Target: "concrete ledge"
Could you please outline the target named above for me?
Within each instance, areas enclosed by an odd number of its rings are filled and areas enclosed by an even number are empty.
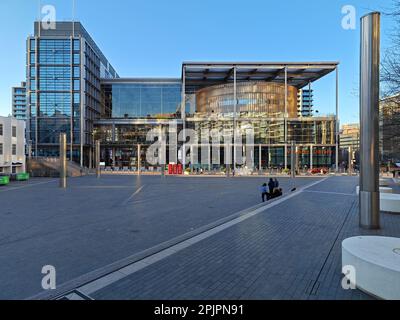
[[[393,191],[393,189],[389,187],[380,187],[379,189],[380,193],[392,193]],[[357,186],[356,189],[356,194],[359,194],[359,188],[361,187]]]
[[[379,179],[379,185],[382,186],[389,186],[389,179]]]
[[[342,243],[342,267],[348,265],[355,267],[355,284],[357,288],[374,296],[382,299],[395,300],[400,300],[400,238],[385,237],[377,236],[359,236],[345,239]]]
[[[393,212],[400,213],[400,194],[381,193],[380,196],[380,210],[383,211]]]

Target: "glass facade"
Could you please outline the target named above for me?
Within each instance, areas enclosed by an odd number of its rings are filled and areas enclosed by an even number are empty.
[[[119,118],[144,118],[148,117],[161,118],[174,118],[179,110],[181,102],[181,84],[170,82],[148,83],[145,82],[141,83],[121,83],[103,84],[102,89],[104,112],[106,117]]]
[[[80,77],[73,74],[73,68],[80,68],[80,60],[72,61],[71,56],[76,55],[80,56],[80,51],[74,51],[72,48],[74,42],[80,42],[80,39],[29,39],[29,54],[31,57],[28,67],[30,90],[30,107],[31,111],[30,118],[30,138],[34,144],[42,145],[45,144],[58,144],[58,140],[60,133],[67,132],[67,142],[71,144],[71,137],[74,143],[79,143],[80,131],[79,126],[71,129],[71,125],[74,123],[75,117],[79,118],[79,113],[73,113],[73,107],[75,103],[73,100],[74,94],[80,94],[80,87],[75,92],[71,86],[76,81],[80,81]],[[53,151],[49,150],[53,148],[39,148],[41,155],[50,155],[57,154],[57,148]],[[79,109],[79,100],[77,106]]]
[[[146,141],[146,136],[150,130],[160,126],[167,128],[169,119],[180,119],[179,132],[185,123],[185,128],[195,130],[200,138],[203,130],[223,132],[232,132],[234,126],[233,122],[234,100],[233,84],[218,85],[197,89],[190,88],[186,96],[186,110],[188,105],[193,112],[186,111],[185,120],[180,118],[181,96],[181,84],[179,79],[173,83],[159,79],[148,80],[144,79],[117,79],[110,81],[104,80],[102,84],[102,119],[95,122],[94,137],[101,140],[102,149],[101,156],[107,167],[137,168],[137,145],[141,145],[143,155],[153,141]],[[285,124],[285,88],[283,84],[258,81],[238,82],[237,91],[237,103],[238,117],[236,121],[236,127],[241,133],[245,145],[246,130],[250,127],[254,130],[254,155],[255,165],[264,168],[283,168],[286,160],[290,168],[291,144],[284,141],[296,141],[298,167],[331,167],[335,159],[335,117],[312,118],[314,117],[301,118],[297,117],[297,88],[288,86],[288,117]],[[214,164],[213,169],[224,168],[224,136],[220,134],[219,160],[220,164]],[[143,167],[152,167],[143,156]],[[194,167],[207,167],[208,164],[193,164]],[[167,140],[167,163],[169,160],[169,145]],[[178,142],[178,148],[182,147],[182,142]]]
[[[268,117],[283,117],[285,112],[285,84],[260,81],[237,82],[237,100],[236,111],[239,116],[249,116],[254,115]],[[226,115],[234,112],[234,84],[225,84],[208,87],[201,89],[196,92],[196,109],[197,113]],[[287,111],[289,117],[296,117],[297,113],[297,88],[288,85],[287,99]]]
[[[101,111],[100,77],[114,78],[118,76],[103,54],[80,23],[62,22],[57,22],[57,29],[39,30],[41,23],[35,22],[35,36],[29,37],[27,41],[27,96],[28,108],[27,139],[32,141],[32,149],[33,155],[42,156],[58,156],[59,150],[59,133],[67,133],[67,157],[85,166],[89,166],[90,158],[94,146],[93,135],[93,122],[100,118]]]

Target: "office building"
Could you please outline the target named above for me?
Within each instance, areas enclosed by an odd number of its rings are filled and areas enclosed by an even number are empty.
[[[313,90],[311,89],[300,89],[299,91],[298,89],[297,102],[297,115],[300,117],[309,117],[313,116]]]
[[[10,116],[11,117],[0,117],[0,175],[3,174],[8,175],[14,173],[20,173],[25,172],[25,121],[16,119]]]
[[[93,149],[93,122],[101,116],[101,104],[100,79],[115,78],[119,76],[80,22],[56,22],[56,29],[44,29],[39,21],[34,23],[34,35],[27,38],[27,92],[29,112],[27,128],[27,138],[32,147],[33,156],[59,156],[59,136],[61,132],[67,133],[68,157],[84,166],[88,166],[90,155]]]
[[[180,78],[120,78],[83,26],[78,22],[57,22],[55,29],[42,29],[40,23],[36,22],[34,35],[27,39],[27,83],[28,111],[27,136],[34,156],[58,156],[60,132],[66,132],[68,139],[68,157],[84,166],[90,167],[94,165],[94,140],[101,139],[101,159],[107,166],[136,167],[138,150],[144,154],[151,143],[146,137],[150,130],[156,128],[165,130],[173,120],[177,132],[183,129],[192,129],[200,135],[201,130],[244,131],[250,126],[254,129],[254,152],[250,155],[259,168],[279,167],[286,168],[290,167],[291,142],[295,141],[298,165],[311,168],[315,166],[334,167],[338,160],[338,120],[336,116],[312,117],[313,95],[311,84],[337,69],[338,62],[273,63],[269,62],[183,62]],[[167,154],[179,153],[166,161],[171,162],[181,161],[185,165],[210,167],[210,163],[195,164],[186,154],[194,152],[185,151],[186,158],[176,150]],[[187,142],[179,142],[174,148],[186,147]],[[217,166],[224,166],[223,155]],[[224,154],[223,139],[219,151]],[[145,159],[141,165],[150,166]],[[234,152],[233,167],[237,164]],[[168,141],[167,150],[173,145]],[[209,150],[211,155],[216,151]]]
[[[18,87],[13,87],[12,90],[12,116],[20,120],[26,120],[27,118],[27,109],[26,88],[26,82],[21,82],[21,85]]]
[[[103,80],[101,88],[104,114],[101,119],[95,121],[95,138],[101,140],[101,159],[108,167],[135,168],[138,164],[138,150],[142,156],[142,167],[153,167],[145,161],[146,150],[152,142],[145,139],[151,128],[167,128],[173,120],[177,133],[184,128],[195,130],[200,137],[202,130],[230,130],[234,127],[244,132],[250,125],[254,130],[253,154],[255,166],[261,169],[275,167],[284,168],[290,167],[291,141],[296,142],[297,164],[302,167],[331,167],[335,165],[338,142],[336,126],[337,120],[335,116],[307,117],[299,117],[297,112],[298,92],[304,87],[335,70],[337,63],[282,63],[206,63],[182,63],[182,77],[177,79],[146,79],[136,78]],[[217,169],[224,166],[224,142],[222,139],[219,152],[220,163],[197,163],[192,166],[190,161],[178,155],[178,160],[191,167],[209,169]],[[167,143],[166,162],[175,162],[176,158],[170,160],[169,143]],[[208,160],[212,158],[215,151],[210,148]],[[180,142],[178,148],[183,147]]]
[[[339,138],[340,136],[340,148],[347,149],[351,147],[353,151],[359,150],[360,138],[360,127],[358,123],[354,124],[348,124],[342,125],[342,129],[341,127]]]

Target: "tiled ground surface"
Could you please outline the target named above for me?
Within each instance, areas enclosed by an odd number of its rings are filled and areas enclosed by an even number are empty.
[[[333,177],[276,206],[210,237],[102,289],[91,295],[95,299],[371,299],[367,295],[357,290],[342,290],[341,285],[341,241],[350,236],[365,234],[375,234],[400,237],[400,216],[382,212],[382,229],[378,231],[366,231],[358,228],[358,198],[355,194],[355,187],[358,183],[358,177]]]
[[[57,179],[33,179],[29,182],[13,182],[8,186],[0,188],[0,299],[26,298],[41,292],[42,268],[45,264],[56,266],[58,285],[119,260],[244,209],[260,203],[259,187],[267,178],[252,177],[246,178],[237,177],[229,179],[212,177],[167,177],[163,179],[158,176],[103,176],[99,179],[93,176],[69,179],[68,188],[64,190],[59,188]],[[280,178],[282,187],[286,190],[292,188],[289,178]],[[297,181],[302,185],[318,180],[318,178],[304,178]]]

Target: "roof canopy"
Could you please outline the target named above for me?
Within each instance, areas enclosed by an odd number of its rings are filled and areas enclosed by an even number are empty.
[[[306,86],[309,82],[313,82],[325,76],[337,68],[338,62],[302,62],[296,63],[258,62],[233,62],[229,63],[225,62],[183,62],[182,67],[182,81],[185,80],[186,87],[190,88],[199,88],[207,86],[232,82],[234,81],[234,71],[236,68],[236,77],[237,81],[268,81],[281,83],[285,83],[285,68],[287,68],[287,83],[300,89]]]

